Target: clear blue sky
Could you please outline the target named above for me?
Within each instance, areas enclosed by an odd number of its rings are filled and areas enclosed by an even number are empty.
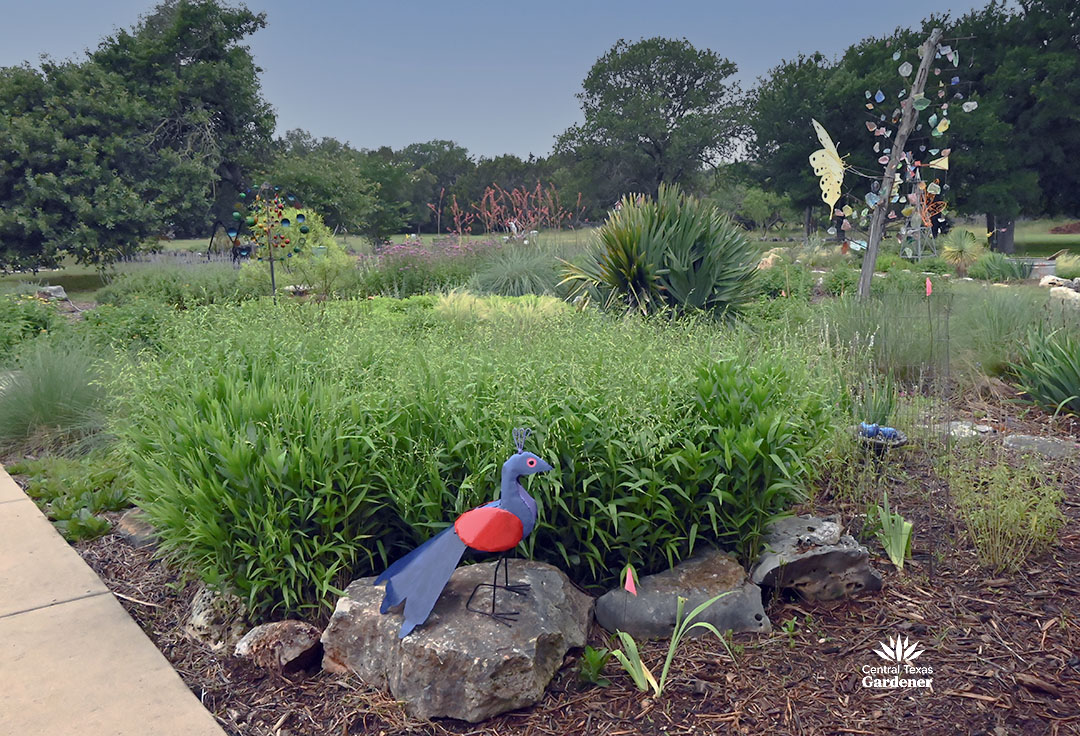
[[[798,0],[625,0],[614,2],[543,0],[539,2],[447,0],[441,2],[345,0],[252,0],[247,7],[268,14],[268,27],[249,39],[256,61],[263,69],[263,94],[277,111],[279,133],[298,126],[318,137],[331,136],[363,148],[395,147],[437,138],[454,140],[477,155],[549,153],[555,136],[582,118],[576,94],[591,65],[620,38],[631,40],[654,36],[685,37],[698,48],[709,48],[738,64],[738,79],[745,89],[781,60],[818,50],[833,58],[858,39],[915,24],[932,13],[962,14],[985,2],[910,0],[904,4],[871,0],[835,0],[829,3]],[[58,59],[77,57],[116,28],[129,27],[157,4],[150,0],[0,0],[6,30],[0,49],[0,66],[36,62],[43,53]]]

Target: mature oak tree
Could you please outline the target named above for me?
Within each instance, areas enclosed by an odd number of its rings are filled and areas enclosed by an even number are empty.
[[[736,71],[736,65],[710,50],[698,50],[685,40],[653,38],[631,43],[621,39],[591,67],[579,95],[586,121],[567,130],[557,139],[558,152],[583,151],[586,160],[600,158],[621,160],[625,184],[655,195],[661,182],[678,183],[731,151],[741,121],[738,86],[727,81]]]

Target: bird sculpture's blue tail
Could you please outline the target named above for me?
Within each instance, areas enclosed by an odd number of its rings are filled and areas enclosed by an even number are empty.
[[[451,526],[395,562],[375,580],[375,584],[386,583],[385,594],[379,613],[383,613],[405,601],[404,620],[399,633],[399,638],[404,638],[418,625],[427,619],[467,547]]]

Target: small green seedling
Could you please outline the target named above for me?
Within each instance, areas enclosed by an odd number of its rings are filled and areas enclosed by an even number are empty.
[[[579,662],[579,668],[578,675],[580,680],[585,683],[606,687],[612,683],[602,673],[603,669],[612,656],[612,652],[606,648],[597,649],[590,646],[586,646]]]
[[[653,675],[646,665],[642,662],[636,642],[631,635],[620,631],[616,633],[626,652],[617,649],[612,653],[631,677],[638,689],[644,692],[651,686],[656,697],[661,696],[665,687],[675,653],[683,637],[695,628],[702,628],[714,634],[733,658],[729,644],[712,623],[701,621],[694,621],[704,610],[732,591],[726,591],[700,604],[684,618],[683,614],[686,598],[677,597],[676,624],[671,637],[667,654],[659,681]]]
[[[899,571],[903,570],[905,558],[909,557],[912,537],[913,524],[907,521],[898,513],[893,513],[890,509],[887,492],[884,495],[882,507],[877,507],[877,512],[880,523],[878,538],[890,560]]]

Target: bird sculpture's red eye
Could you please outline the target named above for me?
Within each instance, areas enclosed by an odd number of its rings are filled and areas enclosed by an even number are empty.
[[[532,458],[531,458],[527,460],[527,465],[530,467],[535,467],[536,465],[536,460]]]

